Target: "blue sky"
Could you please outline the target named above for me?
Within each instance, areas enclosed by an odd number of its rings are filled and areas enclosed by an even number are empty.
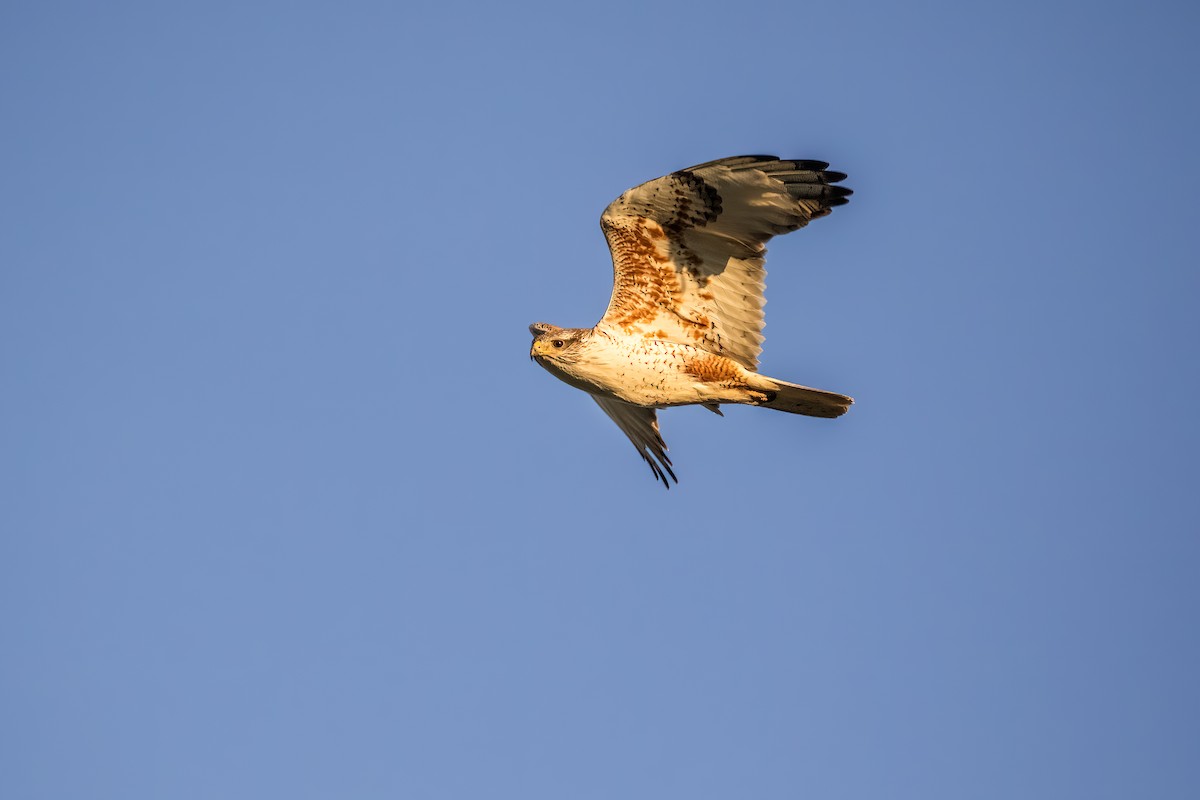
[[[1200,127],[1195,9],[1185,3],[831,4],[211,3],[7,4],[0,13],[0,367],[0,652],[0,795],[16,798],[1041,798],[1195,797],[1200,790],[1200,554],[1197,449]],[[754,152],[829,160],[856,191],[850,206],[770,246],[764,373],[855,396],[852,413],[833,422],[733,407],[723,420],[694,407],[660,415],[681,485],[664,493],[615,426],[589,400],[528,362],[529,322],[590,326],[604,310],[612,275],[597,216],[624,188],[695,162]]]

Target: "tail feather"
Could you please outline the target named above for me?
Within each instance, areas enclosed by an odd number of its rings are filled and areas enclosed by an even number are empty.
[[[853,401],[850,397],[840,394],[798,385],[771,378],[774,388],[767,392],[769,399],[759,405],[789,413],[826,418],[837,418],[847,412]]]

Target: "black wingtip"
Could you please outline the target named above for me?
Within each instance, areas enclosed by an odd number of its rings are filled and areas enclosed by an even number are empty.
[[[643,458],[650,467],[655,477],[656,481],[661,481],[665,489],[670,490],[670,480],[674,480],[677,485],[679,480],[673,471],[670,460],[664,453],[657,460],[650,455],[643,451],[641,454]]]
[[[830,165],[827,161],[802,159],[800,160],[790,160],[800,168],[798,169],[821,171],[826,170]]]

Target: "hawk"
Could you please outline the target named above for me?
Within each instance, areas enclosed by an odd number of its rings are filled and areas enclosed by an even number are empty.
[[[666,489],[676,477],[657,423],[656,409],[697,403],[720,415],[721,403],[745,404],[816,417],[834,418],[846,413],[853,400],[849,397],[764,376],[756,371],[763,335],[765,243],[774,236],[789,233],[847,203],[852,190],[836,184],[847,177],[820,160],[782,160],[773,156],[736,156],[689,167],[632,188],[613,201],[602,214],[601,226],[612,254],[614,285],[607,311],[593,328],[562,328],[545,323],[533,323],[530,357],[560,380],[588,393],[626,435]]]

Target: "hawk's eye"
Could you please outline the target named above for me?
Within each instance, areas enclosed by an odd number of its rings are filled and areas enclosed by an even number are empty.
[[[557,349],[561,349],[565,344],[564,340],[560,339],[553,339],[552,342],[552,346]]]

